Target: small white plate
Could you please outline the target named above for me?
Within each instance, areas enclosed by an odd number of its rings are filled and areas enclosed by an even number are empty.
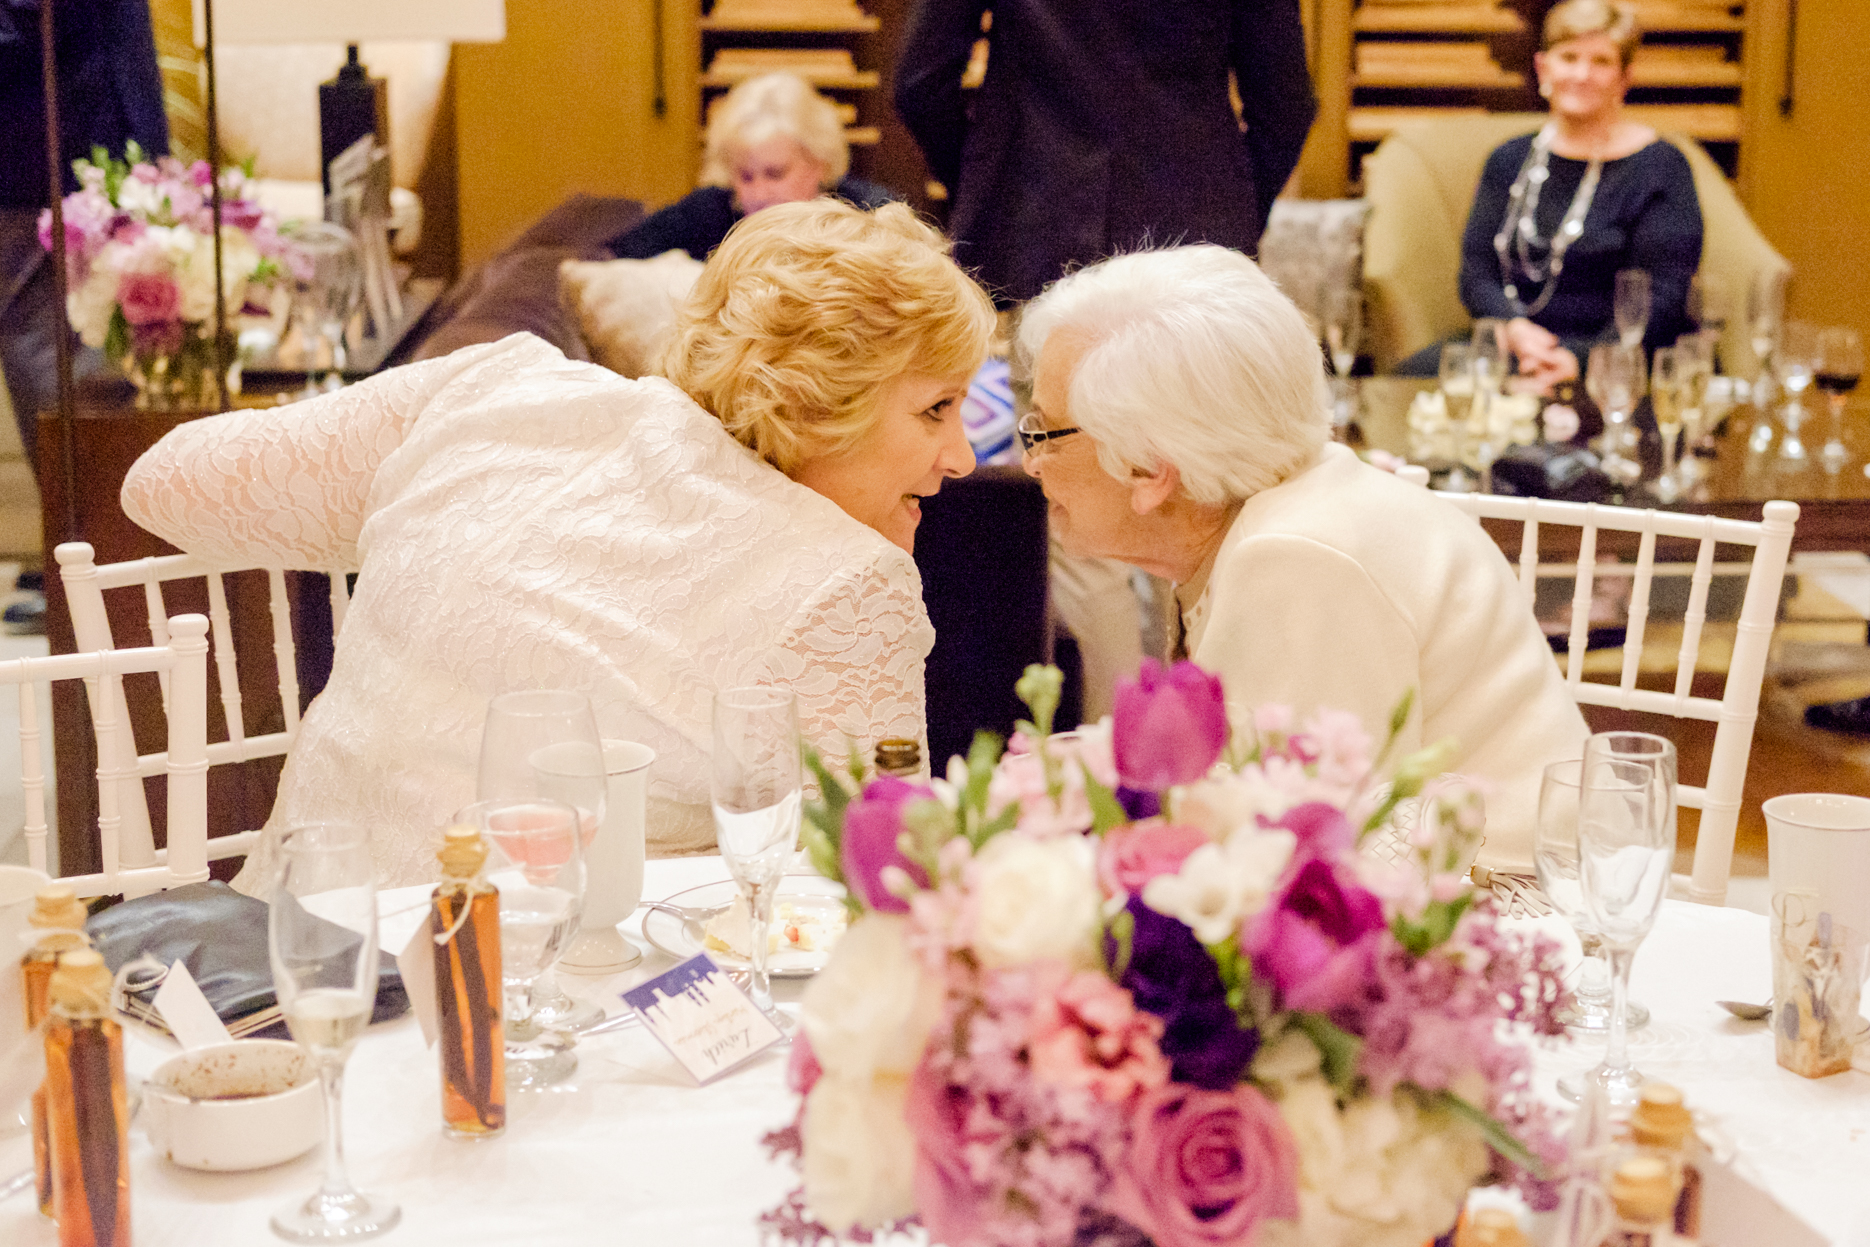
[[[653,946],[680,961],[704,951],[723,969],[746,969],[749,961],[721,949],[705,948],[701,923],[687,923],[664,910],[645,909],[642,925],[643,933]],[[781,881],[776,899],[806,910],[842,911],[846,888],[841,884],[816,875],[787,875]],[[768,975],[787,978],[808,977],[824,967],[830,957],[830,949],[807,952],[793,949],[774,953],[768,957]],[[695,887],[665,898],[668,903],[699,909],[721,910],[732,903],[738,894],[737,886],[731,879]]]

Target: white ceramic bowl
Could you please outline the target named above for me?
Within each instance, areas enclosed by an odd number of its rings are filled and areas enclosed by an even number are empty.
[[[276,1040],[241,1040],[182,1052],[159,1066],[144,1084],[141,1119],[154,1148],[182,1167],[215,1171],[251,1170],[277,1164],[301,1155],[320,1142],[323,1132],[323,1108],[316,1064],[294,1043]]]

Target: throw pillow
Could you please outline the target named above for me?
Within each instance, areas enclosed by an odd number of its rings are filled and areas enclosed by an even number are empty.
[[[690,291],[704,266],[677,249],[646,260],[627,259],[598,262],[567,260],[559,266],[560,299],[576,318],[594,361],[630,379],[642,376],[652,365],[665,333],[671,328],[676,310]]]

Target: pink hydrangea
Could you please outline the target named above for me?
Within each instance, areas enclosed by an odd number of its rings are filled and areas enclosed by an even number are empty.
[[[1125,1103],[1141,1092],[1161,1086],[1169,1079],[1169,1063],[1157,1046],[1164,1029],[1160,1018],[1137,1010],[1130,993],[1098,972],[1083,971],[1048,986],[1033,1003],[1029,1032],[1030,1061],[1035,1076],[1061,1086],[1088,1089],[1101,1100],[1115,1104]]]

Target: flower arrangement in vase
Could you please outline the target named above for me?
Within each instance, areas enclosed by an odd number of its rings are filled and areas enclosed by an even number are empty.
[[[121,161],[94,147],[91,159],[73,162],[80,188],[62,200],[68,275],[67,317],[86,345],[99,349],[136,384],[138,407],[171,410],[202,406],[217,397],[214,375],[215,270],[210,170],[205,160],[186,165],[170,157],[151,159],[132,141]],[[251,304],[291,270],[305,265],[249,191],[249,171],[231,167],[221,173],[222,286],[229,315],[268,310]],[[40,216],[40,244],[52,250],[50,210]]]
[[[1113,720],[1060,736],[1048,731],[1060,690],[1057,669],[1030,667],[1018,690],[1032,712],[1006,753],[985,733],[932,784],[837,775],[808,753],[823,795],[808,811],[805,840],[818,870],[847,884],[854,922],[806,993],[789,1075],[802,1100],[798,1118],[767,1144],[798,1159],[803,1184],[764,1221],[781,1238],[799,1245],[921,1222],[934,1242],[951,1247],[1156,1244],[1160,1247],[1418,1247],[1452,1227],[1467,1189],[1489,1176],[1520,1182],[1537,1206],[1551,1206],[1543,1167],[1564,1153],[1529,1085],[1529,1055],[1514,1035],[1562,1033],[1559,946],[1548,938],[1507,933],[1462,875],[1482,836],[1480,798],[1442,772],[1451,750],[1432,746],[1377,777],[1409,712],[1406,698],[1380,754],[1356,716],[1322,709],[1301,723],[1286,708],[1260,707],[1231,749],[1220,681],[1188,662],[1167,669],[1147,660],[1137,680],[1118,683]],[[1420,813],[1397,860],[1359,848],[1407,800]]]

